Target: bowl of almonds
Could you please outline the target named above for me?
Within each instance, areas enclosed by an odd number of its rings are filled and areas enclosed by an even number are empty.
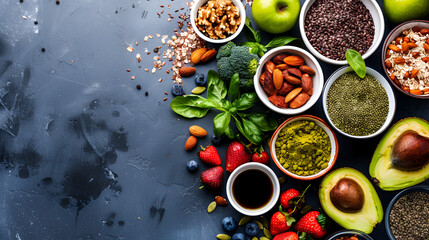
[[[423,20],[415,20],[403,23],[399,25],[388,35],[384,44],[382,58],[384,71],[394,86],[400,91],[409,96],[417,98],[429,99],[429,21]]]
[[[262,102],[270,109],[281,114],[290,115],[298,114],[307,110],[316,103],[322,92],[324,81],[323,72],[317,60],[309,53],[301,48],[290,46],[283,46],[271,50],[264,55],[260,60],[260,64],[254,78],[254,83],[255,91]]]

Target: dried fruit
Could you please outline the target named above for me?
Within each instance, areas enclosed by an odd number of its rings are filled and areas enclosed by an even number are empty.
[[[192,135],[196,137],[203,137],[207,135],[207,133],[205,129],[199,126],[195,125],[194,125],[190,127],[189,130]]]
[[[296,56],[289,56],[285,58],[284,57],[284,62],[289,65],[292,66],[299,66],[304,64],[304,60],[300,57]]]
[[[271,73],[269,74],[273,74],[273,72],[275,68],[275,64],[273,62],[269,61],[267,61],[265,65],[265,71]]]
[[[287,103],[289,102],[297,96],[302,90],[302,88],[300,87],[298,88],[296,88],[289,93],[285,98],[285,102]]]
[[[196,69],[193,67],[183,67],[179,69],[179,75],[183,77],[185,77],[190,76],[196,72]]]
[[[275,89],[273,81],[272,74],[270,74],[268,70],[266,72],[265,70],[264,80],[264,84],[263,86],[264,90],[269,97],[275,93]]]
[[[291,68],[287,69],[288,72],[293,75],[299,78],[303,77],[302,76],[302,73],[299,69],[295,68]]]
[[[212,49],[210,50],[209,50],[205,53],[204,54],[201,58],[201,62],[207,62],[211,60],[216,56],[217,52],[216,50]]]
[[[207,209],[208,213],[210,213],[214,211],[217,205],[215,201],[214,201],[210,203]]]
[[[313,91],[313,83],[312,79],[308,74],[304,74],[301,79],[302,81],[302,87],[304,92],[310,94],[308,95],[312,95]]]
[[[194,136],[190,136],[187,140],[185,144],[185,150],[189,150],[188,151],[193,149],[196,146],[197,142],[197,138]]]
[[[283,76],[282,72],[278,69],[274,69],[273,74],[273,82],[276,89],[280,89],[282,87],[283,83]]]
[[[299,70],[302,72],[306,73],[310,75],[314,75],[315,73],[315,72],[311,67],[304,65],[303,65],[299,67]]]
[[[195,50],[191,55],[191,62],[194,64],[196,64],[200,62],[203,55],[207,52],[207,48],[202,48]]]
[[[301,80],[293,76],[289,75],[285,77],[285,80],[290,83],[296,85],[297,85],[301,84]]]
[[[297,96],[290,102],[290,108],[295,109],[300,107],[304,105],[310,98],[310,96],[306,93],[302,92]]]
[[[216,205],[225,206],[228,204],[225,198],[224,198],[220,196],[216,196],[215,198],[215,202],[218,204]]]

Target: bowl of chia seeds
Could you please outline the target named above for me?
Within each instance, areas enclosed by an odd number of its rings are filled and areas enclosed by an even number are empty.
[[[424,240],[429,239],[429,223],[428,219],[429,213],[429,185],[421,185],[408,188],[398,193],[391,201],[387,208],[385,215],[385,225],[388,237],[392,240],[403,240],[407,239],[420,240]]]
[[[353,138],[362,139],[370,138],[378,135],[388,128],[393,119],[396,107],[396,101],[393,91],[388,82],[380,73],[371,68],[367,67],[367,73],[364,78],[360,78],[349,65],[339,69],[332,74],[326,83],[322,97],[322,103],[324,112],[331,126],[343,135]]]
[[[364,60],[374,53],[382,41],[385,28],[383,13],[375,0],[351,0],[347,1],[341,0],[306,0],[302,7],[299,18],[299,26],[302,39],[304,43],[311,53],[321,60],[328,63],[338,65],[346,65],[345,53],[347,49],[353,49],[359,51]]]

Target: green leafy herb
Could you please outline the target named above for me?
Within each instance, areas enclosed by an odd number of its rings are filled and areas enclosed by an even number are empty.
[[[179,97],[174,98],[170,105],[171,109],[178,114],[188,118],[201,118],[205,116],[210,109],[215,107],[215,105],[210,101],[200,96],[196,95],[186,95],[179,98]]]
[[[276,37],[269,42],[265,47],[272,47],[270,48],[276,47],[283,46],[295,40],[297,40],[297,38],[288,36],[279,36],[281,37]]]
[[[239,98],[239,93],[240,95],[239,88],[239,76],[236,72],[232,77],[230,83],[228,94],[229,100],[233,102],[234,101]]]
[[[253,29],[253,27],[252,27],[250,19],[247,17],[246,16],[245,24],[246,26],[250,31],[253,35],[253,39],[250,39],[253,41],[260,44],[261,40],[260,32]]]
[[[362,57],[360,53],[352,49],[348,49],[346,52],[345,57],[346,55],[346,59],[349,64],[360,78],[364,78],[366,74],[366,69],[365,62]]]

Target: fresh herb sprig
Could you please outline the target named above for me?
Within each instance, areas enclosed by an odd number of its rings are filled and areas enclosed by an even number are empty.
[[[248,39],[248,42],[241,43],[241,45],[247,46],[251,49],[251,53],[258,54],[261,58],[264,54],[268,49],[268,48],[272,48],[276,47],[283,46],[297,39],[298,38],[287,36],[281,36],[273,38],[269,43],[265,45],[265,46],[261,44],[261,36],[259,31],[254,30],[248,17],[246,17],[245,24],[252,34],[246,34],[246,38]]]
[[[347,49],[345,56],[347,61],[352,68],[360,78],[364,78],[366,75],[366,67],[365,62],[360,53],[352,49]]]
[[[237,128],[242,135],[250,142],[257,145],[262,144],[264,137],[264,132],[275,130],[278,125],[276,120],[264,113],[251,113],[245,111],[252,107],[259,101],[255,92],[245,93],[241,94],[239,88],[239,78],[238,74],[234,74],[230,82],[229,91],[227,91],[226,85],[220,78],[216,71],[210,70],[207,75],[208,86],[207,89],[207,99],[198,95],[187,95],[174,98],[170,105],[171,109],[176,113],[187,118],[201,118],[205,116],[211,108],[222,112],[216,115],[213,121],[213,131],[216,136],[225,136],[232,139],[236,136],[230,126],[231,119],[234,119]],[[228,95],[229,101],[226,98]]]

